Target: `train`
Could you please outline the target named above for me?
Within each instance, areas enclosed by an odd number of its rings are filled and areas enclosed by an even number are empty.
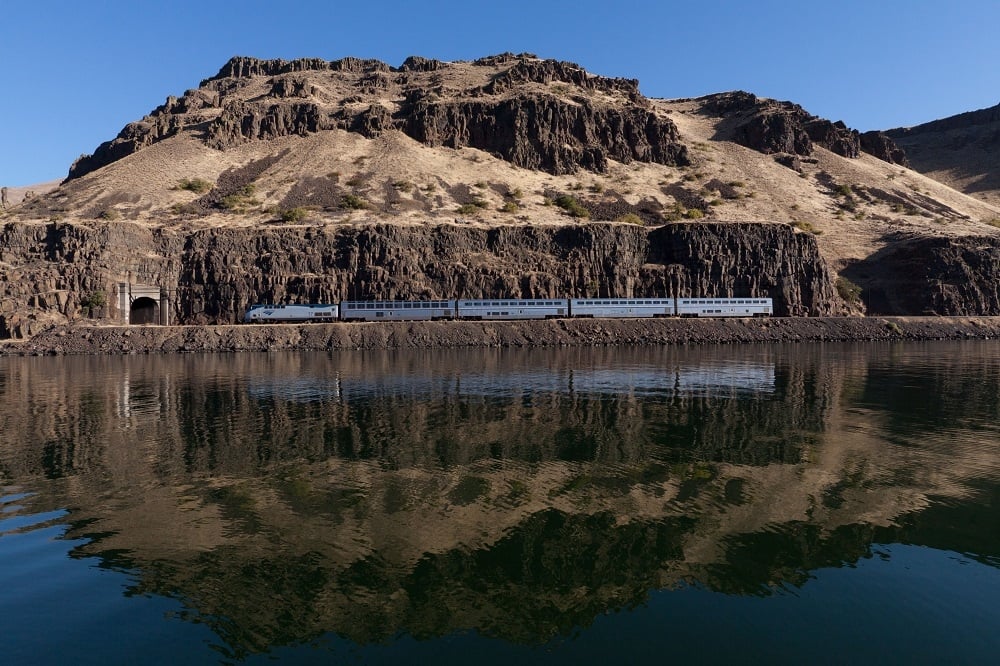
[[[771,298],[700,298],[667,297],[659,298],[485,299],[398,301],[345,301],[323,304],[254,304],[245,312],[244,321],[248,323],[363,321],[515,320],[577,318],[730,317],[764,317],[773,315],[773,302]]]

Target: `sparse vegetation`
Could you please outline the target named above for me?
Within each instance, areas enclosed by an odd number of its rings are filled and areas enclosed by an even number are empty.
[[[518,187],[512,189],[508,189],[507,196],[513,199],[518,200],[523,199],[523,191]]]
[[[81,299],[80,303],[83,308],[97,308],[102,307],[107,304],[107,300],[105,292],[100,290],[91,292]]]
[[[108,221],[112,221],[120,219],[121,215],[119,211],[113,208],[109,208],[104,210],[99,213],[97,217],[102,220]]]
[[[862,288],[845,277],[842,276],[837,278],[835,285],[837,291],[841,298],[845,301],[852,304],[858,302],[862,292]]]
[[[686,211],[685,217],[689,219],[700,219],[704,217],[704,213],[701,209],[693,208]]]
[[[260,204],[258,200],[254,198],[256,191],[256,186],[252,183],[244,186],[235,192],[224,197],[221,202],[222,208],[228,211],[239,213],[246,212],[251,208]]]
[[[640,225],[644,225],[643,219],[638,215],[634,213],[626,213],[617,219],[618,222],[622,223]]]
[[[822,231],[818,229],[808,221],[797,220],[792,222],[792,226],[805,232],[815,235],[821,235]]]
[[[341,199],[339,208],[353,210],[363,210],[369,208],[369,203],[362,197],[352,194],[346,194]]]
[[[471,201],[460,206],[457,210],[458,213],[467,215],[471,214],[475,214],[486,208],[489,204],[480,198],[476,198]]]
[[[411,192],[414,188],[414,184],[411,182],[403,180],[393,182],[393,187],[398,190],[407,193]]]
[[[555,205],[567,212],[572,217],[585,219],[590,217],[590,213],[588,209],[574,197],[569,195],[559,195],[554,201]]]
[[[503,205],[499,210],[506,213],[512,213],[516,212],[520,210],[520,206],[516,202],[512,201],[506,201]]]
[[[300,207],[293,208],[281,211],[280,218],[283,222],[298,222],[308,217],[309,212],[306,208]]]
[[[598,194],[604,192],[604,186],[600,183],[594,182],[596,183],[591,184],[588,189],[592,193]]]
[[[359,175],[354,175],[350,179],[346,181],[346,185],[353,187],[358,187],[364,184],[364,179]]]
[[[486,182],[482,181],[479,181],[474,184],[475,188],[482,189],[486,189],[488,186]]]
[[[984,220],[984,223],[994,227],[1000,228],[1000,218],[992,218],[994,219]]]
[[[190,191],[197,194],[203,194],[209,192],[214,186],[214,184],[204,179],[198,178],[190,179],[186,178],[179,181],[177,185],[171,189]]]

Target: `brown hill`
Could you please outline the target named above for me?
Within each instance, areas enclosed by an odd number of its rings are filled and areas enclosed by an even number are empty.
[[[889,130],[885,133],[905,150],[914,169],[958,190],[994,205],[1000,205],[1000,104],[994,107],[966,113],[912,127]]]
[[[768,294],[785,314],[820,314],[868,310],[881,313],[1000,314],[1000,230],[991,225],[1000,210],[909,169],[893,141],[882,133],[859,134],[841,124],[814,117],[797,105],[734,92],[687,100],[645,99],[634,80],[597,77],[570,63],[504,54],[469,62],[447,63],[413,57],[398,67],[359,59],[275,61],[235,58],[197,88],[173,98],[73,165],[60,188],[4,212],[6,249],[0,256],[0,333],[25,336],[45,322],[73,319],[94,291],[112,293],[123,280],[159,285],[172,295],[173,321],[235,321],[248,302],[326,300],[356,297],[639,295],[648,291],[713,295]],[[702,222],[692,233],[656,232],[656,226]],[[840,296],[832,289],[837,272],[862,288],[840,281]]]

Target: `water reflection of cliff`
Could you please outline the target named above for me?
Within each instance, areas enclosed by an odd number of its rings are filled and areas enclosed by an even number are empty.
[[[139,572],[138,589],[182,598],[238,652],[259,650],[333,631],[362,642],[383,640],[401,631],[429,637],[467,628],[513,640],[534,643],[588,624],[601,613],[641,602],[649,591],[693,581],[728,593],[765,594],[776,585],[804,583],[810,571],[867,556],[873,541],[909,541],[969,551],[986,561],[1000,556],[997,530],[961,530],[952,526],[998,519],[978,498],[996,492],[1000,454],[992,450],[1000,363],[989,346],[963,344],[960,363],[929,346],[857,349],[839,347],[526,351],[153,358],[11,359],[0,366],[1,426],[8,435],[0,448],[0,479],[41,490],[37,501],[70,507],[93,541],[79,550]],[[919,391],[919,415],[907,411]]]

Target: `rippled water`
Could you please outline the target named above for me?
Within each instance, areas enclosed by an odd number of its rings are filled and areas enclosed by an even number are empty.
[[[1000,344],[993,342],[956,343],[374,353],[210,355],[0,359],[0,658],[6,663],[426,662],[441,663],[883,662],[991,662],[1000,646]]]

